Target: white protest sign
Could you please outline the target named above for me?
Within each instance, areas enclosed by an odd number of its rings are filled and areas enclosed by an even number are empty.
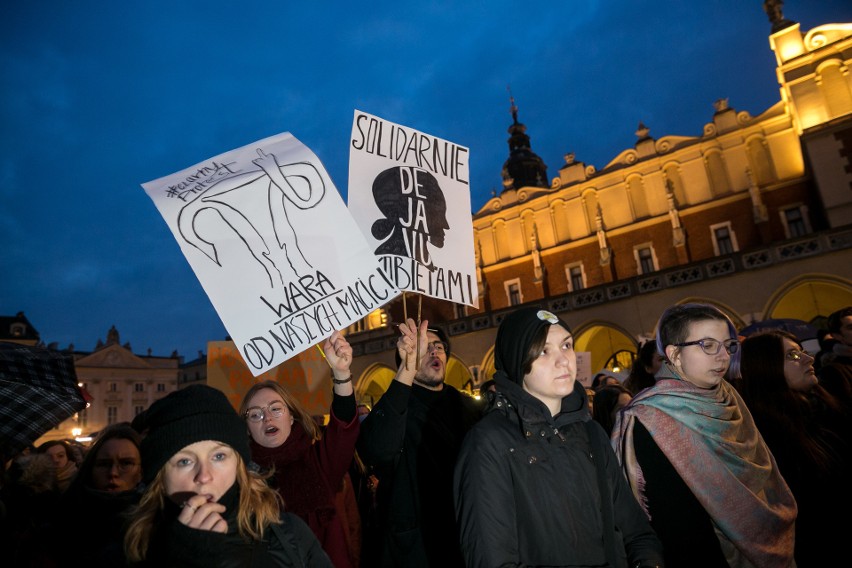
[[[342,329],[393,299],[400,292],[379,269],[379,263],[318,158],[289,133],[282,133],[215,157],[158,180],[142,184],[167,223],[254,377],[327,338],[335,330]]]
[[[350,144],[349,186],[348,193],[349,209],[379,260],[384,272],[399,289],[471,306],[478,307],[469,180],[469,149],[356,110]]]

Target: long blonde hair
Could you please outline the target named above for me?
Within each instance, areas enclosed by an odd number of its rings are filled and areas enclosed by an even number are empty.
[[[259,542],[269,524],[280,523],[280,515],[283,503],[278,493],[267,485],[266,476],[249,470],[239,454],[235,452],[237,460],[236,482],[241,489],[236,519],[239,534],[244,538]],[[162,468],[147,488],[139,503],[130,513],[131,521],[125,535],[124,546],[127,559],[132,562],[139,562],[145,559],[156,527],[163,519],[163,512],[167,498],[164,479],[164,468]]]
[[[299,423],[308,434],[313,441],[321,439],[321,431],[313,418],[301,404],[289,391],[276,381],[266,380],[254,384],[246,393],[242,400],[239,412],[243,418],[249,406],[249,402],[257,392],[263,389],[271,389],[277,393],[288,408],[293,416],[295,421]]]

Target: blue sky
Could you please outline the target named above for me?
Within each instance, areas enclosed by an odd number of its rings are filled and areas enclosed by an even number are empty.
[[[263,1],[244,3],[216,2],[16,0],[5,6],[0,31],[0,315],[24,312],[46,341],[90,351],[114,324],[135,352],[167,355],[176,349],[190,360],[211,341],[228,335],[164,221],[139,184],[173,173],[223,152],[287,130],[317,153],[345,200],[348,174],[348,137],[355,108],[471,148],[471,206],[477,211],[501,185],[500,170],[508,154],[509,85],[533,145],[554,178],[567,152],[599,169],[634,142],[637,124],[644,121],[654,137],[670,135],[699,136],[712,117],[714,100],[727,97],[732,108],[758,115],[780,99],[768,38],[770,25],[760,0],[658,1],[468,2],[313,2]],[[852,7],[847,0],[787,0],[783,14],[806,30],[828,22],[852,22]]]

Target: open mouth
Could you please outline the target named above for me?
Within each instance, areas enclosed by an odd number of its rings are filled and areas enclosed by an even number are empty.
[[[267,435],[272,435],[276,434],[279,430],[279,428],[273,425],[269,425],[271,426],[267,426],[264,430],[264,434]]]

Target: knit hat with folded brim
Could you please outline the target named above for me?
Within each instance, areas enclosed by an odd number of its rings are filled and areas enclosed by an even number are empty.
[[[149,408],[134,419],[132,425],[143,437],[140,449],[143,472],[143,481],[147,484],[152,481],[163,466],[178,452],[187,446],[200,441],[212,440],[228,444],[240,455],[245,463],[249,464],[251,460],[246,424],[220,390],[204,385],[192,385],[154,402]]]
[[[514,383],[522,384],[524,373],[523,364],[532,342],[541,330],[552,325],[560,325],[570,332],[570,328],[566,322],[551,312],[536,306],[518,309],[506,316],[499,326],[496,339],[494,354],[496,370]]]

